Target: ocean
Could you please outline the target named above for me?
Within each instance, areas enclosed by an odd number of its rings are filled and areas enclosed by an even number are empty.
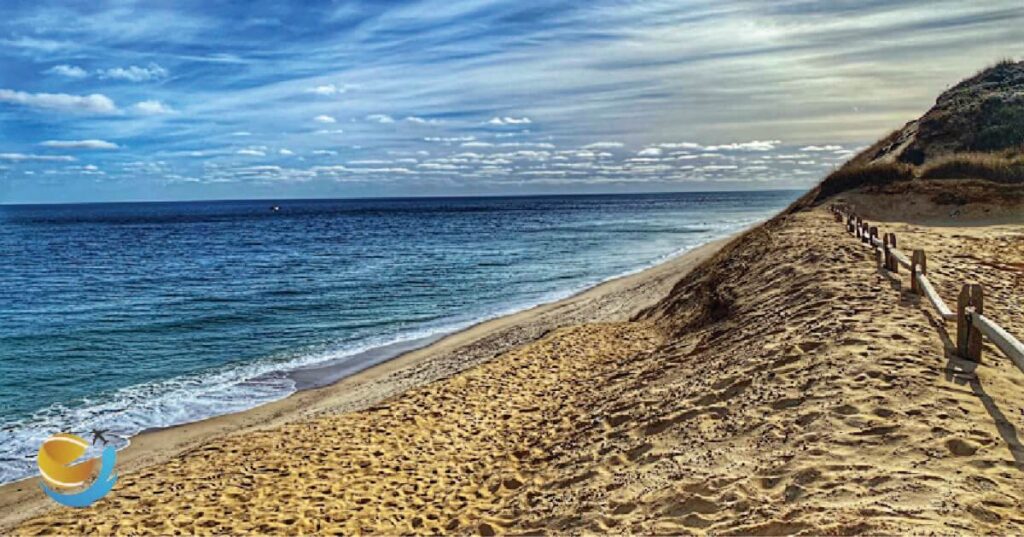
[[[606,280],[647,267],[771,216],[799,196],[796,191],[772,192],[474,198],[243,201],[0,206],[0,432],[0,483],[36,474],[35,457],[40,441],[54,433],[108,429],[107,437],[123,447],[131,434],[243,410],[282,398],[310,384],[294,371],[330,363],[333,380],[480,321],[563,298]]]

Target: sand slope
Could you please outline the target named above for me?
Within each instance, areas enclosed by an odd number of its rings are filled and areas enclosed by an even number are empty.
[[[558,330],[482,365],[357,412],[322,416],[258,432],[219,439],[163,465],[124,475],[111,497],[84,511],[59,510],[24,524],[18,533],[242,532],[295,533],[569,532],[739,534],[926,532],[955,533],[1018,533],[1024,531],[1024,454],[1019,437],[1024,424],[1024,375],[988,344],[980,367],[959,361],[948,352],[950,329],[900,280],[878,269],[870,252],[820,208],[775,219],[734,242],[703,268],[685,277],[667,298],[632,322],[585,324]],[[927,248],[932,280],[950,303],[965,275],[988,288],[987,313],[1015,334],[1024,335],[1020,306],[1024,227],[1011,225],[970,228],[893,224],[904,245]]]

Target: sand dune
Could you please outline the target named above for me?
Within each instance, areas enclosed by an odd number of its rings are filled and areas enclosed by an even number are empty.
[[[319,533],[556,532],[782,534],[933,532],[1012,533],[1024,531],[1024,456],[1019,435],[1024,425],[1024,375],[988,344],[980,366],[957,360],[949,351],[949,329],[900,279],[879,270],[869,250],[846,233],[823,208],[781,217],[739,238],[707,265],[682,279],[670,296],[632,322],[584,324],[560,329],[491,361],[359,411],[315,417],[254,433],[233,435],[208,443],[164,464],[125,474],[111,496],[85,511],[59,510],[24,523],[17,533]],[[1024,249],[1022,226],[950,227],[881,223],[909,245],[927,249],[932,280],[950,302],[964,277],[986,285],[990,315],[1016,335],[1024,332],[1019,306]]]

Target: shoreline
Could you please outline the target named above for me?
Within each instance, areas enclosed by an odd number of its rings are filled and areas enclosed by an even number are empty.
[[[424,345],[401,349],[398,353],[326,383],[313,383],[281,399],[241,411],[168,427],[148,429],[130,437],[128,446],[118,452],[118,473],[131,472],[172,459],[217,438],[264,429],[329,413],[344,413],[364,409],[412,388],[434,382],[485,362],[507,351],[536,340],[555,328],[586,322],[623,321],[665,296],[679,278],[730,241],[761,222],[760,221],[731,234],[669,257],[653,265],[601,282],[560,299],[478,322],[454,332],[426,339]],[[0,530],[9,530],[24,520],[39,515],[56,506],[38,491],[36,476],[0,485]],[[332,365],[322,365],[312,371],[330,370]],[[351,369],[343,364],[333,364],[336,368]]]

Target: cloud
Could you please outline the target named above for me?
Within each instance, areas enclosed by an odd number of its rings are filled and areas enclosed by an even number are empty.
[[[77,160],[74,156],[39,155],[35,154],[11,153],[0,153],[0,160],[3,160],[15,162],[34,161],[39,162],[73,162]]]
[[[701,149],[703,146],[700,144],[692,142],[675,142],[671,143],[662,143],[657,145],[662,148],[671,149]]]
[[[435,119],[429,119],[416,116],[408,116],[404,118],[404,121],[412,123],[421,124],[440,124],[442,121]]]
[[[279,156],[280,155],[285,156],[291,156],[295,154],[294,152],[289,149],[285,148],[283,148],[278,151]]]
[[[80,79],[94,75],[98,78],[106,80],[123,80],[133,82],[142,82],[166,78],[170,73],[164,68],[154,62],[145,67],[136,66],[118,67],[103,69],[99,69],[91,73],[82,67],[65,64],[56,65],[45,71],[45,73],[71,78]]]
[[[347,87],[340,87],[333,84],[318,85],[310,89],[309,92],[323,96],[328,96],[342,94],[347,92]]]
[[[329,115],[319,115],[315,117],[312,120],[319,123],[330,124],[336,123],[336,119]]]
[[[653,157],[662,155],[663,150],[658,147],[648,147],[637,152],[637,155],[643,157]]]
[[[488,124],[501,126],[508,125],[531,124],[532,122],[530,118],[525,116],[521,118],[507,117],[497,117],[497,116],[487,121]]]
[[[335,157],[311,157],[314,149],[337,149],[346,160],[417,157],[419,162],[459,168],[453,173],[436,173],[450,184],[393,181],[386,189],[344,192],[312,182],[302,196],[373,195],[539,193],[525,178],[566,170],[565,182],[670,182],[685,189],[684,165],[737,165],[737,173],[691,172],[730,176],[759,165],[782,186],[795,186],[789,173],[805,161],[834,162],[839,153],[798,148],[857,147],[916,116],[937,90],[1001,56],[1020,56],[1019,34],[1024,12],[1019,0],[943,4],[940,10],[922,1],[809,3],[805,0],[694,2],[547,2],[542,18],[519,2],[409,0],[401,2],[347,2],[344,15],[308,9],[301,40],[275,39],[252,17],[254,8],[237,2],[204,11],[188,5],[171,11],[159,3],[135,3],[131,10],[109,4],[7,2],[0,30],[8,92],[0,95],[0,114],[8,151],[80,155],[83,150],[31,147],[42,140],[110,139],[133,146],[120,152],[144,160],[168,158],[166,169],[142,180],[110,181],[104,188],[62,192],[59,185],[8,193],[19,199],[139,197],[165,195],[151,188],[172,174],[206,178],[215,164],[225,174],[264,159],[234,155],[254,138],[267,145],[265,156],[283,162],[333,164]],[[144,121],[132,105],[154,98],[188,113],[179,121]],[[510,153],[521,148],[550,150],[546,162]],[[364,118],[387,109],[396,125],[371,124]],[[15,91],[80,94],[50,100]],[[113,176],[125,170],[106,159],[95,163]],[[326,111],[339,114],[333,125],[310,121]],[[117,117],[84,119],[54,108]],[[220,194],[196,188],[175,195],[200,197]],[[485,145],[479,150],[460,147],[471,135]],[[508,184],[480,186],[481,172]],[[190,159],[186,153],[202,146],[208,158]],[[229,132],[242,129],[257,136],[231,139]],[[109,101],[88,102],[87,93],[103,93]],[[650,146],[664,150],[661,155],[637,155]],[[918,70],[923,57],[944,59]],[[808,156],[789,160],[774,156],[799,152]],[[359,81],[359,91],[345,88],[342,81]],[[477,159],[459,153],[472,150],[485,155]],[[327,130],[342,126],[348,132],[339,136]],[[442,157],[470,162],[431,162]],[[502,141],[534,145],[503,146]]]
[[[432,142],[437,142],[447,144],[457,143],[461,142],[472,141],[476,139],[476,137],[471,135],[466,136],[444,137],[425,137],[423,141]]]
[[[103,94],[92,94],[83,96],[60,93],[30,93],[5,89],[0,89],[0,102],[6,102],[34,108],[49,109],[80,113],[95,114],[105,114],[110,115],[120,113],[113,100]]]
[[[38,144],[44,147],[54,148],[69,149],[107,150],[114,150],[119,149],[118,145],[114,143],[102,140],[94,139],[88,139],[84,140],[49,140]]]
[[[394,123],[394,119],[390,116],[385,114],[371,114],[366,116],[366,120],[369,121],[383,124],[387,124]]]
[[[754,140],[756,141],[733,143],[718,145],[705,146],[704,149],[711,151],[731,150],[738,151],[769,151],[774,150],[781,141],[777,140],[770,140],[762,141]]]
[[[255,156],[262,157],[266,155],[265,151],[257,149],[249,148],[241,149],[236,152],[236,154],[246,156]]]
[[[134,104],[133,109],[138,113],[144,115],[163,115],[177,113],[174,109],[167,105],[157,100],[147,100]]]
[[[230,136],[239,137],[245,137],[250,136],[253,134],[251,132],[247,131],[236,131],[231,133],[230,132]]]
[[[84,69],[80,67],[66,64],[59,65],[55,65],[44,72],[48,74],[53,74],[70,78],[83,78],[88,76],[88,72]]]
[[[169,74],[168,70],[157,64],[151,63],[146,67],[142,67],[133,65],[128,67],[119,67],[97,70],[97,76],[102,79],[106,79],[123,80],[133,82],[142,82],[166,78]]]
[[[833,152],[843,150],[843,147],[839,145],[825,145],[821,146],[811,145],[800,148],[800,151],[813,152]]]

